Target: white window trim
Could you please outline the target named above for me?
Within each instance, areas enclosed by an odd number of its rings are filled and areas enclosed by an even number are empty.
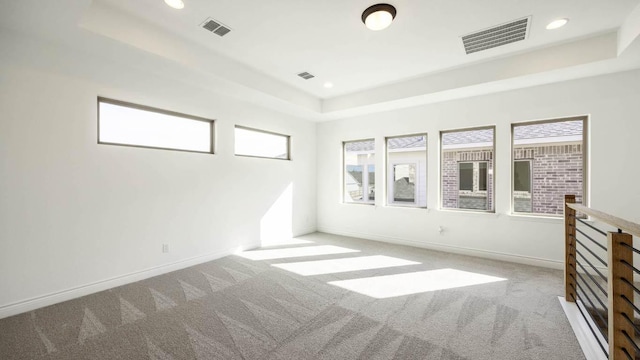
[[[582,182],[583,180],[582,197],[582,204],[588,207],[590,199],[590,185],[589,170],[590,160],[589,137],[590,119],[589,115],[580,115],[580,116],[561,118],[537,120],[533,120],[511,123],[511,191],[510,201],[511,205],[511,210],[510,215],[516,218],[537,218],[548,219],[546,218],[560,219],[564,218],[562,214],[549,214],[532,212],[530,213],[515,211],[514,191],[514,173],[513,169],[514,163],[514,152],[516,145],[525,145],[519,141],[515,141],[514,136],[515,127],[539,124],[581,120],[583,125],[582,134],[578,140],[581,141],[583,161]],[[532,190],[531,193],[533,202],[533,167],[530,172],[532,177],[531,184]],[[568,137],[563,140],[567,140]]]
[[[497,154],[496,139],[496,125],[488,125],[478,127],[464,128],[439,131],[439,166],[438,171],[439,179],[438,179],[440,188],[439,190],[438,209],[442,211],[473,213],[483,213],[496,214],[496,171],[497,165],[496,158]],[[466,151],[475,150],[490,150],[492,154],[492,160],[486,160],[492,162],[492,166],[488,174],[492,175],[491,192],[491,198],[487,197],[487,201],[492,203],[492,208],[488,210],[466,209],[457,207],[455,208],[445,207],[444,180],[444,171],[445,151],[452,151],[459,148],[443,144],[443,136],[448,133],[465,132],[478,130],[492,129],[492,142],[482,143],[479,145],[487,145],[480,147],[476,144],[472,147],[461,146],[460,148]]]
[[[386,196],[386,206],[393,207],[424,209],[428,209],[428,186],[429,182],[428,177],[428,147],[429,139],[427,132],[398,135],[386,137],[384,142],[385,150],[385,172],[386,184],[383,185]],[[412,203],[394,201],[393,196],[394,188],[389,184],[395,183],[393,171],[395,165],[401,164],[414,164],[416,168],[416,175],[414,193],[414,202]],[[397,148],[391,149],[388,142],[393,139],[412,137],[424,137],[425,142],[425,146],[410,148]],[[424,156],[422,160],[412,161],[407,161],[397,160],[389,163],[389,154],[393,153],[414,152],[419,152],[424,151]],[[425,174],[424,180],[421,180],[421,172],[423,166]],[[424,191],[424,203],[421,205],[421,191]],[[424,161],[423,165],[420,164]]]
[[[367,200],[347,200],[346,177],[348,173],[347,171],[346,154],[346,144],[355,142],[366,141],[375,141],[375,139],[365,139],[359,140],[342,141],[342,164],[343,162],[342,171],[342,203],[347,204],[354,204],[375,205],[375,200],[369,200],[369,166],[374,165],[374,174],[375,172],[375,151],[353,151],[349,153],[360,155],[373,155],[374,162],[370,161],[371,157],[367,156],[367,157],[363,164],[357,164],[363,166],[362,185],[363,199],[366,194]],[[374,181],[375,179],[375,173],[374,175]]]

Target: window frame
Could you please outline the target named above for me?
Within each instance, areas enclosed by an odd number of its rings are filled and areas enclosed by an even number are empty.
[[[515,190],[515,169],[516,171],[515,164],[517,162],[527,162],[529,165],[529,185],[530,189],[529,192],[533,194],[533,159],[517,159],[519,160],[514,159],[513,162],[513,187],[514,195],[516,191],[521,192],[525,192],[521,190]]]
[[[489,174],[488,171],[488,160],[478,160],[476,161],[461,161],[457,162],[458,166],[458,171],[460,171],[459,166],[464,163],[467,164],[472,164],[472,190],[464,190],[460,189],[460,175],[458,175],[458,203],[460,200],[460,196],[466,194],[463,192],[467,192],[467,194],[483,194],[488,195],[488,188],[484,190],[480,189],[480,171],[479,164],[483,163],[487,165],[487,170],[485,179],[487,183]],[[476,184],[475,167],[476,162],[478,165],[478,171],[477,182]],[[462,210],[467,210],[480,211],[484,212],[489,210],[467,209],[463,208]],[[485,206],[488,206],[489,202],[488,196],[485,196],[486,200]]]
[[[440,189],[438,190],[439,196],[439,205],[438,209],[441,211],[464,212],[479,213],[496,213],[496,184],[497,174],[496,170],[497,166],[497,153],[496,149],[497,129],[496,125],[487,125],[483,126],[444,130],[440,130],[439,141],[439,163],[438,172]],[[491,174],[493,178],[491,189],[493,209],[483,210],[476,209],[450,208],[444,207],[444,195],[443,172],[444,159],[443,140],[444,134],[450,133],[471,131],[480,130],[486,130],[488,129],[493,130],[493,139],[491,148],[493,165],[491,169]],[[489,174],[489,169],[487,169],[487,177]],[[486,192],[490,191],[488,186]],[[489,203],[489,199],[487,196],[487,203]],[[457,188],[459,189],[459,184],[457,184]],[[477,160],[480,161],[487,161],[485,160]]]
[[[458,184],[457,188],[459,192],[462,191],[469,191],[474,192],[474,176],[474,161],[459,161],[457,162],[458,178]],[[462,184],[461,177],[461,172],[460,165],[462,165],[463,164],[471,164],[471,188],[470,190],[466,189],[461,189],[461,182]]]
[[[478,161],[478,190],[479,192],[483,191],[487,192],[488,190],[489,170],[488,165],[489,161],[483,160],[485,161]],[[484,169],[485,173],[484,180],[484,189],[481,188],[481,179],[483,178],[481,175],[482,168],[481,164],[485,164]]]
[[[589,115],[574,116],[559,118],[515,122],[511,123],[511,152],[510,156],[511,160],[511,193],[510,197],[511,209],[511,215],[516,216],[542,217],[555,218],[562,218],[564,214],[550,214],[530,212],[516,212],[514,197],[515,193],[514,186],[514,161],[515,137],[514,135],[515,127],[520,126],[534,125],[550,123],[573,121],[582,121],[582,147],[583,165],[582,178],[583,182],[582,187],[582,201],[584,206],[589,206],[589,202],[588,185],[589,181],[588,177],[589,171],[588,167],[589,161],[588,133],[589,129]],[[531,164],[531,172],[532,202],[533,200],[533,164]],[[532,207],[533,210],[533,202]]]
[[[514,158],[512,166],[512,186],[513,190],[512,201],[513,214],[532,214],[532,211],[528,212],[524,211],[520,211],[516,212],[515,210],[516,206],[516,199],[515,201],[516,192],[521,193],[526,193],[526,191],[519,190],[515,190],[515,169],[516,171],[515,162],[525,162],[529,164],[529,185],[530,189],[528,193],[530,197],[530,209],[534,208],[533,207],[533,159],[523,159],[515,160]]]
[[[234,156],[254,158],[269,159],[289,161],[292,161],[291,150],[291,136],[289,135],[279,133],[265,130],[261,129],[254,128],[236,124],[234,127]],[[235,151],[235,144],[236,140],[235,135],[235,129],[239,129],[272,135],[286,138],[287,143],[286,147],[287,153],[287,158],[282,158],[266,156],[253,155],[237,154]]]
[[[409,134],[389,136],[384,138],[384,155],[385,168],[384,170],[386,182],[384,185],[384,189],[386,201],[386,206],[391,207],[399,207],[423,209],[428,209],[428,174],[429,170],[428,165],[429,161],[428,156],[429,137],[427,132]],[[388,141],[392,139],[410,137],[414,136],[425,136],[425,184],[421,185],[419,180],[420,164],[415,162],[389,162],[389,156]],[[392,201],[394,193],[389,191],[389,183],[393,178],[393,174],[389,174],[390,166],[392,169],[394,165],[401,165],[404,164],[414,164],[416,168],[416,182],[414,192],[414,202],[412,203]],[[419,187],[422,187],[427,198],[424,206],[420,206],[418,192]]]
[[[375,144],[375,138],[363,138],[365,139],[348,140],[342,141],[341,152],[342,161],[341,178],[341,203],[344,204],[367,205],[371,206],[371,205],[375,206],[375,199],[372,201],[368,199],[369,181],[368,176],[369,178],[369,165],[374,165],[374,179],[377,172],[376,168],[375,157],[376,153]],[[365,193],[367,194],[367,200],[357,201],[346,201],[346,172],[347,174],[346,165],[346,144],[356,142],[364,142],[367,141],[373,141],[374,145],[374,151],[373,149],[374,159],[374,163],[367,162],[362,165],[363,169],[363,177],[362,181],[363,185],[363,198]],[[365,182],[364,178],[365,171],[367,174],[367,181]],[[366,193],[364,187],[366,183]]]
[[[460,189],[460,176],[458,176],[458,191],[470,191],[475,193],[488,192],[488,188],[482,189],[480,187],[480,164],[484,163],[487,165],[486,169],[485,186],[488,181],[489,174],[488,170],[488,165],[489,161],[485,160],[480,160],[472,161],[466,160],[468,161],[461,161],[457,162],[458,166],[458,174],[460,174],[460,167],[459,169],[460,164],[472,164],[472,190]],[[478,162],[477,191],[476,188],[476,177],[474,172],[475,168],[474,165]]]
[[[102,145],[122,146],[127,147],[150,149],[175,151],[215,155],[215,124],[216,120],[182,113],[153,107],[129,102],[100,96],[97,96],[97,144]],[[186,119],[207,122],[210,124],[210,147],[209,151],[203,151],[182,149],[167,147],[160,147],[144,145],[110,142],[100,140],[100,124],[101,120],[100,111],[100,103],[110,104],[123,107],[166,115],[184,118]]]

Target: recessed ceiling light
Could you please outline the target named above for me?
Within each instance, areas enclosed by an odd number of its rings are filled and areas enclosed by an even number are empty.
[[[391,24],[394,19],[396,15],[396,9],[392,5],[386,4],[376,4],[366,9],[363,13],[361,18],[366,27],[370,29],[375,31],[382,30],[386,28]]]
[[[181,0],[164,0],[167,5],[175,9],[183,9],[184,7],[185,6],[183,1]]]
[[[331,82],[325,82],[323,86],[328,89],[333,87],[335,85]]]
[[[546,26],[546,29],[549,30],[557,29],[561,27],[566,25],[568,23],[569,19],[565,18],[561,18],[563,19],[558,19],[553,21]]]

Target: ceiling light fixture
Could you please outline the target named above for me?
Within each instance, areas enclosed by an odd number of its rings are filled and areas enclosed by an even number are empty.
[[[546,26],[546,29],[549,30],[557,29],[564,26],[568,23],[569,19],[565,18],[561,18],[553,21]]]
[[[361,18],[366,27],[374,31],[382,30],[386,28],[391,24],[394,19],[396,15],[396,10],[394,6],[387,4],[376,4],[366,9],[363,13]]]
[[[328,89],[333,88],[334,84],[331,82],[325,82],[323,86]]]
[[[169,6],[175,9],[183,9],[184,7],[185,6],[183,1],[181,0],[164,0],[165,3]]]

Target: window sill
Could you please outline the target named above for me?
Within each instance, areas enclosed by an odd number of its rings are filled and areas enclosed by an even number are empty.
[[[507,213],[507,216],[511,219],[518,221],[531,221],[551,223],[557,223],[564,222],[564,217],[562,216],[545,215],[531,214],[519,214],[510,212],[512,213]]]
[[[475,191],[471,190],[459,190],[459,195],[466,196],[486,196],[488,191],[486,190],[479,190]]]
[[[414,206],[406,205],[392,204],[388,204],[384,206],[387,208],[396,209],[407,209],[420,210],[427,211],[427,213],[430,209],[426,207]]]
[[[444,209],[442,208],[437,210],[440,212],[445,213],[458,214],[476,216],[488,216],[497,217],[500,215],[494,211],[481,211],[469,209]]]
[[[287,161],[292,161],[291,158],[281,158],[265,156],[252,155],[238,154],[234,154],[234,156],[239,157],[247,158],[264,159],[274,160]]]
[[[345,205],[362,205],[375,206],[375,202],[343,202],[340,204]]]

